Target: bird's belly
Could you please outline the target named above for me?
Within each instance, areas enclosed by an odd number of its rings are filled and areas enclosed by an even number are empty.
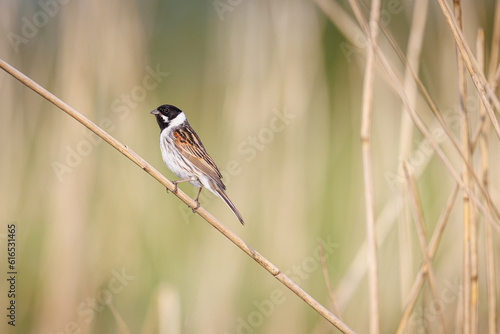
[[[192,171],[194,170],[190,163],[186,161],[184,157],[177,153],[171,150],[168,150],[164,147],[162,147],[162,157],[165,164],[172,172],[175,175],[182,180],[189,179],[195,176],[197,179],[193,181],[188,182],[195,187],[201,187],[202,185],[198,179],[198,176]]]

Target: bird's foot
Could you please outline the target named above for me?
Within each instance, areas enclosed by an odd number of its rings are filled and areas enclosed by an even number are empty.
[[[167,194],[170,191],[173,193],[176,193],[178,189],[177,183],[178,184],[179,182],[183,182],[183,180],[179,181],[172,181],[173,185],[174,183],[174,188],[173,190],[168,190],[170,189],[166,188]]]
[[[192,208],[192,212],[194,213],[197,211],[194,211],[200,207],[200,204],[198,200],[196,200],[196,207]]]

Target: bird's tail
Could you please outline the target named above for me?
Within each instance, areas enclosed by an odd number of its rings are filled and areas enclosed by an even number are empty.
[[[228,206],[233,212],[236,216],[242,225],[244,225],[244,223],[243,219],[241,215],[229,198],[226,193],[222,190],[217,188],[216,191],[219,196]]]

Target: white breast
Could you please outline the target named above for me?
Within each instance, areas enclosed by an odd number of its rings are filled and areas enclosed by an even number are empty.
[[[184,180],[193,177],[199,177],[199,173],[196,172],[196,168],[186,159],[182,155],[176,148],[171,137],[171,131],[163,130],[160,136],[160,145],[162,157],[165,164],[172,172],[175,175],[180,179]],[[190,181],[189,183],[196,187],[201,187],[201,183],[198,181]],[[173,121],[175,121],[180,117],[178,117]]]

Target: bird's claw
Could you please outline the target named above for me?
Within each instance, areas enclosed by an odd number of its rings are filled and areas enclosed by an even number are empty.
[[[197,204],[196,207],[192,208],[192,212],[194,213],[197,211],[194,211],[200,207],[200,204],[197,200],[196,203]]]
[[[169,192],[170,191],[173,193],[176,193],[178,189],[177,182],[172,182],[174,185],[174,190],[169,190],[170,189],[166,188],[167,195]]]

